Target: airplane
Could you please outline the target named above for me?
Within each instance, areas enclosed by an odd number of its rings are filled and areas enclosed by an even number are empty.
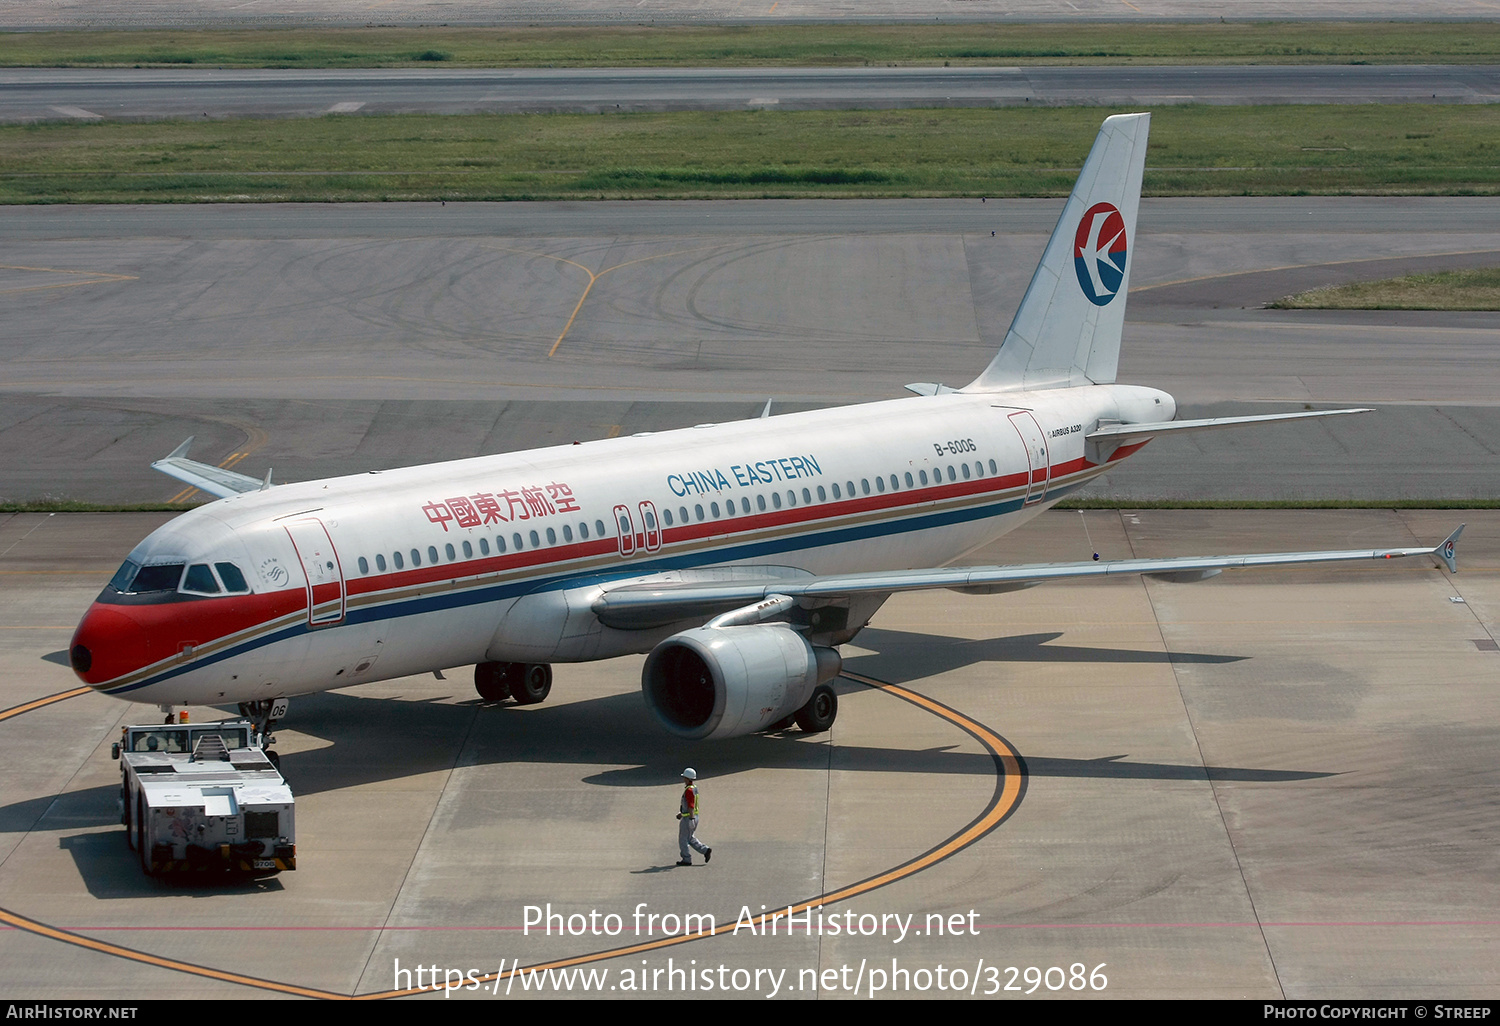
[[[955,568],[957,559],[1035,517],[1161,435],[1370,412],[1351,409],[1177,421],[1175,399],[1160,389],[1115,383],[1150,116],[1142,112],[1106,118],[997,355],[968,386],[915,383],[908,398],[771,417],[652,433],[300,483],[274,484],[188,459],[190,440],[152,466],[220,498],[171,520],[135,547],[86,613],[69,645],[71,666],[83,681],[104,694],[163,707],[236,703],[265,730],[282,715],[287,697],[471,664],[481,698],[535,704],[549,695],[553,665],[643,653],[642,695],[665,730],[687,739],[720,739],[790,726],[825,732],[837,716],[838,647],[854,638],[892,594],[924,588],[993,595],[1058,580],[1135,574],[1188,583],[1232,569],[1431,555],[1455,572],[1458,529],[1437,546],[1017,565]]]

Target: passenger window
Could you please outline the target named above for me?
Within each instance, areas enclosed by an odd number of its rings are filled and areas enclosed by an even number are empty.
[[[788,490],[787,495],[787,503],[789,507],[795,507],[796,501],[795,491]]]
[[[562,529],[563,533],[564,542],[573,542],[573,532],[571,526],[565,524]]]
[[[909,488],[915,487],[914,479],[910,472],[905,472],[904,477],[906,485]]]
[[[743,514],[748,515],[752,512],[750,500],[747,496],[741,499],[741,505]]]
[[[540,546],[540,539],[537,531],[531,530],[529,533],[529,540],[532,548],[536,548]]]
[[[666,526],[672,526],[674,522],[672,512],[669,508],[663,508],[663,518]]]
[[[981,479],[984,475],[983,463],[977,461],[974,465],[975,476]]]
[[[782,508],[782,502],[779,493],[772,492],[772,503],[774,508],[778,509]]]
[[[876,488],[879,493],[884,493],[886,489],[885,483],[883,477],[876,477]]]
[[[757,504],[759,511],[765,511],[767,507],[764,495],[756,495]]]
[[[988,462],[990,474],[994,475],[998,473],[997,466],[995,460],[991,459]]]
[[[961,464],[962,470],[962,475],[965,480],[970,479],[971,475],[970,467],[967,463]]]
[[[361,555],[358,559],[359,570],[361,575],[367,575],[369,572],[369,565],[367,559]]]
[[[720,508],[718,502],[712,502],[710,506],[710,510],[712,517],[716,519],[720,517]]]
[[[219,594],[221,590],[210,569],[207,564],[194,564],[189,567],[182,584],[181,591],[200,594]]]
[[[385,558],[382,554],[377,554],[376,559],[376,566],[378,571],[383,572],[387,570],[387,564]]]
[[[436,565],[439,561],[439,556],[435,546],[429,546],[427,550],[430,564]]]
[[[685,506],[679,508],[679,512],[680,518],[683,524],[687,524],[691,522],[687,508]]]
[[[399,551],[393,552],[393,560],[395,569],[400,570],[404,568],[404,563],[402,555]]]
[[[806,488],[802,488],[802,497],[805,504],[810,504],[812,501],[810,491]]]
[[[696,518],[699,522],[703,521],[705,516],[703,506],[700,504],[696,504],[694,508],[696,516]]]
[[[547,544],[550,546],[555,545],[557,541],[556,533],[554,528],[548,527],[546,530]]]
[[[596,532],[599,537],[603,539],[606,535],[606,533],[602,520],[596,520]]]
[[[919,470],[919,480],[921,485],[925,487],[929,484],[928,473],[924,470]]]
[[[947,469],[948,479],[951,482],[957,479],[954,467],[952,465],[948,465]]]
[[[451,562],[457,559],[454,547],[450,542],[445,545],[445,553],[447,560]],[[436,555],[434,552],[434,563],[436,560]]]
[[[421,567],[421,558],[419,550],[414,547],[410,552],[410,557],[413,567]]]
[[[835,500],[841,499],[841,496],[840,488],[835,482],[832,486],[832,495]]]
[[[589,538],[589,530],[586,522],[580,522],[579,529],[580,537],[585,540]]]
[[[520,533],[517,532],[513,534],[512,540],[514,547],[517,552],[523,551],[523,540]]]
[[[250,589],[244,576],[236,564],[229,562],[219,562],[214,565],[220,579],[223,583],[227,592],[234,593],[248,593]]]
[[[899,490],[899,483],[896,475],[892,474],[890,477],[890,482],[891,490],[895,491]]]
[[[868,495],[870,494],[870,487],[868,479],[861,479],[861,486],[863,494]]]
[[[650,510],[647,510],[645,514],[645,521],[647,530],[655,531],[657,527],[655,516]]]
[[[473,556],[473,549],[471,543],[466,540],[461,544],[465,559],[471,559]]]
[[[481,537],[479,540],[479,548],[481,556],[488,556],[490,553],[490,546],[487,538]]]
[[[820,503],[826,501],[827,497],[824,486],[820,485],[817,488],[818,500]]]

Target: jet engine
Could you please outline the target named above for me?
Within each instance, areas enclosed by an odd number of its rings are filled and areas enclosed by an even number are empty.
[[[668,730],[681,737],[693,740],[729,738],[764,730],[794,716],[805,730],[827,730],[836,714],[837,700],[831,688],[823,686],[839,674],[843,663],[836,649],[812,647],[802,635],[783,624],[757,624],[753,625],[697,628],[674,635],[661,643],[649,654],[643,669],[642,686],[647,705]]]

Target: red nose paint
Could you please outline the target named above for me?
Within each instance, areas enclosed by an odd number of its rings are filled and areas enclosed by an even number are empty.
[[[70,645],[71,660],[77,674],[85,683],[97,686],[150,664],[162,656],[152,654],[155,649],[150,635],[130,613],[129,607],[103,605],[96,603],[88,611],[75,632]],[[80,647],[86,651],[86,656],[79,652]]]

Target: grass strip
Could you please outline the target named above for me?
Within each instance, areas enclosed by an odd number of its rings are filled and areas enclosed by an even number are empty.
[[[1500,268],[1415,274],[1377,281],[1319,288],[1287,297],[1268,305],[1274,309],[1347,309],[1394,310],[1500,311]]]
[[[53,123],[0,127],[0,203],[598,199],[985,196],[1062,196],[1068,194],[1106,108],[998,109],[621,114],[332,116],[291,120]],[[1144,185],[1146,195],[1489,194],[1500,192],[1500,105],[1302,106],[1273,107],[1173,106],[1156,111]]]
[[[132,30],[0,33],[0,66],[195,66],[265,68],[326,68],[432,66],[486,67],[791,66],[1060,64],[1333,63],[1493,63],[1500,59],[1500,23],[1256,22],[1145,24],[1066,24],[800,25],[459,28],[442,27],[233,30]]]

